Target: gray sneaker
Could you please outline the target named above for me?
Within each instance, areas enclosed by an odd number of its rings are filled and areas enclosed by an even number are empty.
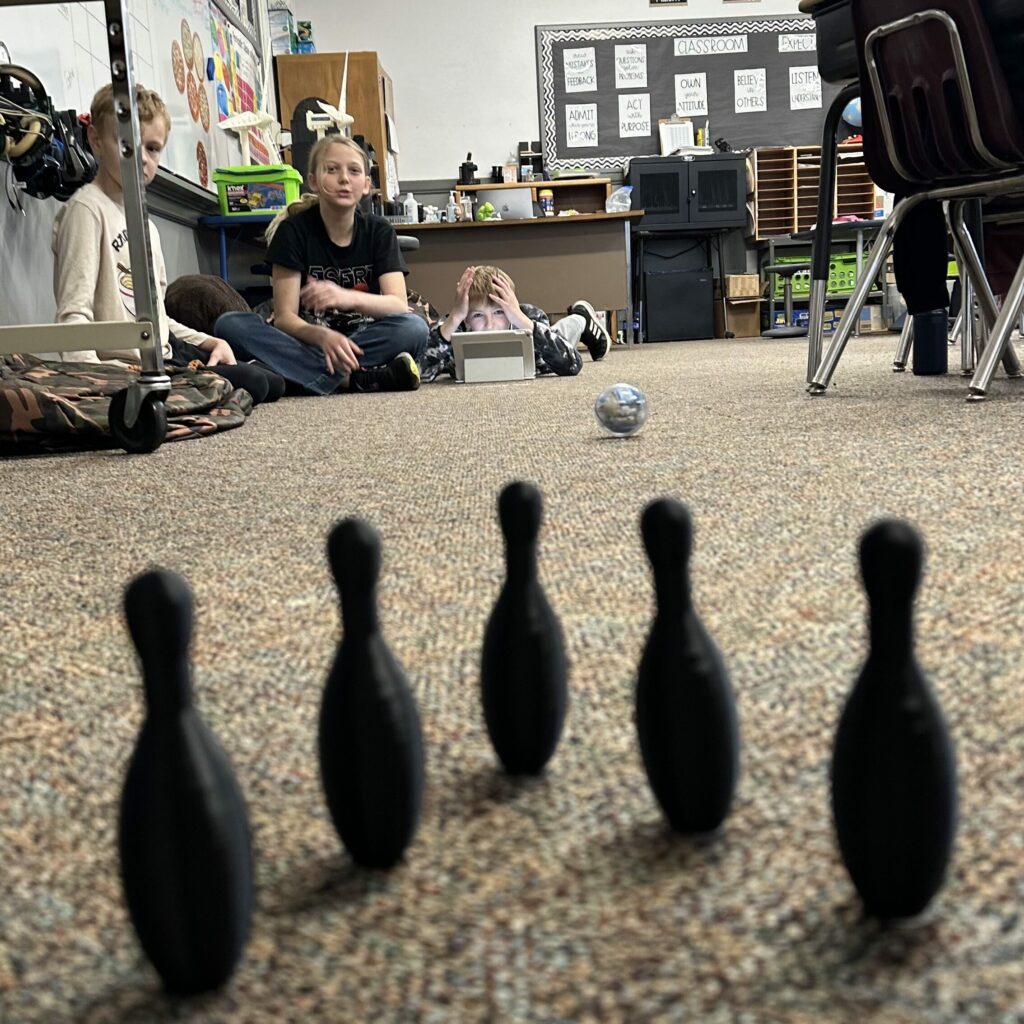
[[[586,323],[581,339],[585,344],[593,360],[598,361],[606,355],[611,345],[611,339],[609,334],[591,304],[584,300],[577,300],[569,308],[568,312],[583,317]]]

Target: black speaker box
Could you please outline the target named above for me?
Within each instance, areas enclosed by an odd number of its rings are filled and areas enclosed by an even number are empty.
[[[710,269],[690,270],[646,271],[644,275],[646,342],[706,339],[713,338],[713,274]]]

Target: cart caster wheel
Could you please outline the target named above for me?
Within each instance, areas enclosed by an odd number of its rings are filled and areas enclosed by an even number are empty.
[[[135,424],[130,428],[125,425],[125,413],[128,393],[128,389],[123,389],[114,395],[109,410],[109,424],[111,433],[117,444],[127,452],[133,454],[145,454],[155,451],[162,443],[166,435],[167,425],[165,404],[160,395],[150,395],[144,398]]]

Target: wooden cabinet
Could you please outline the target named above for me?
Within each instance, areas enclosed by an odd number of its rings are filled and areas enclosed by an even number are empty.
[[[470,194],[482,190],[517,189],[530,189],[532,202],[537,203],[539,190],[550,189],[553,193],[555,216],[564,210],[576,210],[579,214],[604,213],[606,200],[611,193],[611,183],[609,178],[576,178],[514,183],[490,183],[482,182],[476,185],[455,185],[457,201],[464,194]]]
[[[784,235],[813,228],[816,220],[821,158],[819,145],[801,147],[759,148],[754,151],[755,167],[755,235],[759,239]],[[873,218],[875,187],[864,164],[861,146],[857,144],[842,144],[838,149],[836,199],[832,218],[851,214],[863,219]]]
[[[397,159],[389,154],[386,115],[394,121],[393,85],[390,77],[380,64],[377,53],[370,51],[349,52],[346,111],[355,119],[351,129],[352,135],[362,135],[374,149],[380,172],[380,188],[385,197],[397,194],[399,187],[397,176]],[[298,55],[282,55],[275,57],[275,74],[279,116],[283,129],[290,130],[292,113],[301,101],[310,97],[321,97],[334,106],[339,106],[346,54],[342,52]]]

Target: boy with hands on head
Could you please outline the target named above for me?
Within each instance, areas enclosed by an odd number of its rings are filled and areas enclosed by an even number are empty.
[[[589,303],[579,300],[570,307],[569,314],[552,326],[547,314],[537,307],[518,301],[514,283],[507,273],[494,266],[466,267],[456,286],[456,295],[448,317],[432,329],[421,372],[424,381],[431,381],[444,372],[455,375],[454,355],[451,340],[456,331],[488,331],[518,329],[531,330],[533,337],[536,372],[572,376],[580,372],[583,363],[576,344],[582,339],[594,360],[602,359],[610,346],[610,337]]]

